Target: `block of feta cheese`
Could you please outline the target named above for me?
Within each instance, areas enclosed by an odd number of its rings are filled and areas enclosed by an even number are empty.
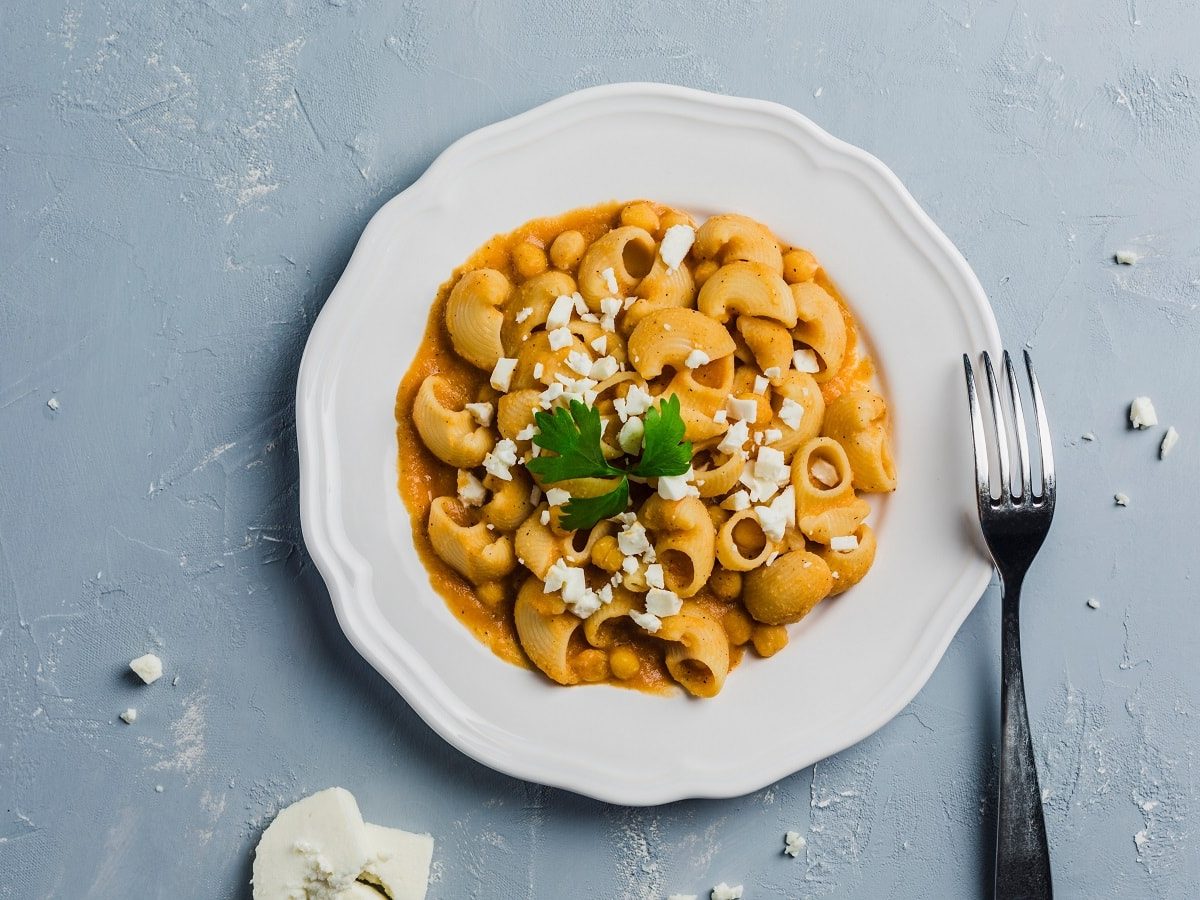
[[[434,843],[430,835],[413,833],[368,823],[365,826],[370,855],[359,879],[378,886],[392,900],[425,900]]]
[[[334,900],[357,880],[371,855],[371,846],[355,798],[345,789],[335,787],[318,792],[283,809],[266,829],[255,851],[252,874],[253,900]]]
[[[129,668],[146,684],[151,684],[160,678],[163,672],[162,660],[154,654],[149,653],[132,660],[129,664]]]

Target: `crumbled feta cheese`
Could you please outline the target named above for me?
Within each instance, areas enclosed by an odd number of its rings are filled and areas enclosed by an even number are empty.
[[[697,900],[697,895],[693,895],[673,894],[668,896],[667,900]]]
[[[1160,458],[1165,459],[1171,452],[1177,444],[1179,440],[1179,435],[1174,426],[1170,426],[1163,437],[1160,447]]]
[[[602,604],[606,605],[611,603],[613,595],[613,588],[611,582],[605,584],[599,589],[596,592],[597,597]]]
[[[606,354],[608,337],[603,334],[590,342],[589,345],[594,351],[600,354]]]
[[[1090,608],[1094,610],[1099,608],[1100,606],[1099,600],[1093,597],[1086,600],[1086,605]]]
[[[541,380],[545,370],[543,362],[537,362],[534,366],[532,372],[534,379]]]
[[[541,524],[544,526],[549,526],[551,518],[550,513],[548,509],[542,509],[539,519]]]
[[[635,556],[627,556],[623,558],[621,567],[624,572],[631,575],[636,572],[639,566],[638,558]]]
[[[565,560],[560,558],[548,569],[544,584],[544,593],[550,593],[561,590],[568,581],[576,581],[583,583],[585,579],[584,569],[571,567]]]
[[[799,832],[793,831],[787,831],[784,838],[785,844],[784,853],[794,858],[798,856],[805,848],[807,843],[805,838]]]
[[[576,291],[571,295],[576,313],[582,316],[589,311],[586,301],[578,291]]]
[[[772,551],[764,562],[764,567],[771,567],[780,555],[780,551]]]
[[[620,367],[619,363],[613,356],[604,356],[599,359],[591,366],[588,374],[590,378],[599,382],[605,380],[618,372]]]
[[[624,298],[623,303],[623,309],[626,310],[630,309],[639,298],[636,296],[629,296]]]
[[[649,587],[662,589],[665,588],[664,573],[661,563],[655,563],[647,566],[645,573],[645,577],[646,583]]]
[[[742,454],[744,445],[749,439],[749,423],[745,421],[738,421],[729,427],[719,443],[717,448],[720,452],[731,455],[736,454]]]
[[[769,387],[769,380],[765,377],[760,375],[755,377],[753,391],[755,394],[760,396],[765,395]]]
[[[840,480],[838,472],[836,467],[824,459],[816,458],[811,461],[810,470],[813,478],[827,487],[832,487],[837,485]]]
[[[1155,409],[1150,398],[1145,396],[1138,396],[1132,401],[1130,409],[1130,421],[1135,429],[1144,429],[1157,425],[1158,421]]]
[[[560,488],[550,488],[546,490],[546,498],[548,505],[552,507],[566,504],[571,498],[569,492]]]
[[[514,439],[521,441],[531,440],[541,432],[539,430],[534,424],[530,423],[517,432]]]
[[[1095,441],[1096,437],[1094,433],[1089,431],[1081,435],[1082,440],[1089,442]]]
[[[762,445],[764,438],[764,434],[760,431],[756,431],[753,435],[753,442],[757,445]]]
[[[717,410],[712,417],[712,421],[717,424],[725,424],[728,419],[728,413],[726,409],[722,408]]]
[[[669,272],[675,272],[690,250],[695,240],[695,231],[691,226],[684,224],[676,224],[666,230],[659,248],[659,253]]]
[[[782,373],[780,366],[773,366],[765,369],[763,373],[764,376],[769,379],[776,379],[781,377]]]
[[[623,304],[620,298],[611,297],[600,300],[600,308],[602,316],[610,317],[614,317],[621,312]]]
[[[494,407],[490,402],[466,403],[464,409],[470,412],[477,424],[484,427],[490,426],[493,416]]]
[[[651,547],[644,526],[636,519],[631,523],[625,524],[618,535],[618,546],[622,554],[626,556],[635,556],[643,553]]]
[[[756,478],[769,479],[778,483],[786,481],[790,478],[790,468],[786,465],[783,452],[777,449],[764,446],[759,449],[754,468],[754,474]]]
[[[783,539],[787,526],[795,524],[796,509],[793,489],[789,486],[768,506],[761,506],[755,507],[755,514],[765,535],[772,541],[777,542]]]
[[[56,411],[60,409],[60,403],[58,399],[54,397],[50,397],[46,402],[46,406],[52,411]]]
[[[763,440],[767,445],[780,441],[783,437],[783,433],[780,429],[774,428],[768,428],[763,433]]]
[[[620,429],[617,436],[617,443],[626,454],[634,455],[640,450],[644,433],[644,424],[641,418],[635,416],[627,419]]]
[[[627,391],[624,400],[624,408],[627,415],[634,416],[643,414],[649,409],[653,402],[654,398],[639,386],[635,384]]]
[[[857,536],[853,535],[835,536],[831,538],[829,546],[831,550],[839,552],[847,552],[852,551],[858,548],[859,544]]]
[[[699,497],[699,490],[690,483],[694,478],[694,471],[690,467],[686,473],[676,476],[662,476],[658,478],[657,491],[660,496],[667,500],[680,500],[690,496]]]
[[[1130,499],[1126,494],[1119,492],[1114,495],[1115,504],[1119,506],[1126,507],[1129,505]]]
[[[564,348],[570,345],[573,340],[573,336],[567,327],[561,327],[556,329],[548,331],[548,337],[550,349],[556,351]]]
[[[1140,260],[1141,255],[1132,250],[1125,249],[1117,251],[1114,255],[1115,262],[1120,265],[1124,265],[1131,266],[1136,264]]]
[[[695,369],[708,364],[711,360],[709,356],[705,351],[698,349],[693,349],[688,355],[685,360],[685,366],[690,369]]]
[[[533,311],[532,307],[524,307],[517,312],[514,319],[517,324],[523,323],[525,321],[532,315]]]
[[[646,594],[646,611],[661,618],[677,614],[682,606],[682,600],[672,591],[657,587],[651,587]]]
[[[804,407],[789,397],[783,399],[779,412],[779,419],[791,429],[794,430],[798,429],[803,418],[804,411]]]
[[[630,610],[629,615],[640,627],[651,634],[656,633],[661,629],[662,623],[659,617],[651,613],[646,613],[636,610]]]
[[[744,490],[739,490],[726,498],[721,502],[720,506],[728,510],[735,511],[739,511],[748,508],[750,504],[749,494]]]
[[[483,466],[488,473],[504,481],[513,480],[509,468],[517,462],[516,444],[510,439],[501,439],[494,447],[492,451],[485,456]]]
[[[731,886],[723,881],[712,889],[710,900],[742,900],[743,896],[743,885]]]
[[[154,654],[149,653],[132,660],[129,664],[129,668],[146,684],[150,684],[159,679],[163,671],[161,658]]]
[[[459,470],[457,476],[457,496],[464,506],[473,507],[482,506],[486,499],[487,493],[482,481],[469,471],[465,470]]]
[[[568,353],[566,360],[566,366],[581,376],[588,376],[592,369],[593,361],[587,353],[579,350],[573,350]]]
[[[540,404],[543,409],[549,409],[556,400],[563,396],[565,392],[564,387],[561,383],[557,381],[547,386],[549,387],[539,395],[540,400]]]
[[[118,716],[127,724],[133,724],[137,721],[138,714],[136,708],[127,708]]]
[[[731,397],[727,401],[727,408],[730,416],[736,420],[753,421],[757,418],[758,406],[757,401],[751,398],[744,399]]]
[[[560,295],[553,303],[546,317],[545,328],[549,331],[567,326],[574,311],[574,301],[571,295]]]
[[[619,289],[614,270],[611,266],[600,272],[601,276],[610,295],[615,296]]]
[[[493,388],[502,392],[508,392],[513,374],[518,361],[514,358],[509,358],[501,357],[497,362],[490,377],[490,383]]]
[[[820,367],[816,354],[812,349],[803,348],[796,350],[793,354],[793,366],[798,371],[812,374],[820,371]]]

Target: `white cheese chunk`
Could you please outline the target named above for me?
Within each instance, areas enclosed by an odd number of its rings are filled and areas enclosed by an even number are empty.
[[[743,885],[731,886],[723,882],[713,888],[710,896],[710,900],[742,900],[744,887]]]
[[[457,495],[464,506],[471,507],[480,507],[486,500],[487,492],[481,480],[472,473],[466,470],[459,470],[457,474]]]
[[[1114,496],[1115,503],[1119,506],[1126,507],[1129,505],[1130,499],[1127,495],[1121,492],[1117,492]]]
[[[750,398],[743,399],[730,397],[727,402],[727,407],[729,415],[735,420],[752,421],[756,419],[758,411],[758,404],[754,399]]]
[[[783,452],[778,449],[764,446],[758,450],[754,471],[755,478],[774,480],[778,484],[790,479],[790,467],[786,464]]]
[[[149,653],[132,660],[129,664],[129,668],[146,684],[151,684],[160,678],[163,672],[162,661],[157,655]]]
[[[525,321],[532,315],[533,311],[532,307],[524,307],[517,312],[514,319],[517,324],[523,323]]]
[[[478,403],[469,403],[465,404],[464,409],[470,413],[478,425],[485,427],[489,427],[493,419],[494,407],[490,402],[480,402]]]
[[[717,424],[725,424],[728,419],[728,413],[726,409],[719,409],[712,415],[712,421]]]
[[[858,548],[859,544],[858,537],[852,534],[847,536],[835,536],[831,538],[829,546],[832,551],[847,552],[852,551]]]
[[[624,398],[624,408],[627,415],[634,416],[643,414],[649,409],[653,402],[654,398],[639,386],[635,384],[629,388]]]
[[[544,364],[541,362],[536,362],[534,366],[532,372],[534,378],[540,380],[544,373]]]
[[[721,452],[729,455],[741,454],[745,444],[749,439],[749,423],[745,421],[738,421],[729,427],[716,448]]]
[[[627,556],[623,558],[621,566],[622,570],[627,574],[631,575],[638,570],[639,566],[638,556]]]
[[[667,900],[697,900],[697,895],[672,894],[668,896]]]
[[[552,351],[556,351],[564,348],[570,345],[573,340],[573,334],[565,327],[561,327],[548,331],[548,336],[549,346]]]
[[[667,500],[680,500],[690,496],[699,497],[699,490],[690,483],[694,477],[694,471],[690,468],[686,473],[676,476],[662,476],[658,478],[657,491],[660,496]]]
[[[739,511],[750,507],[750,499],[748,493],[744,490],[739,490],[726,498],[719,504],[722,508],[733,511]]]
[[[549,506],[560,506],[566,504],[571,498],[569,492],[560,488],[549,488],[546,492],[546,499]]]
[[[490,383],[493,388],[502,392],[508,392],[513,374],[518,361],[514,358],[508,358],[502,357],[497,361],[490,378]]]
[[[695,240],[695,231],[691,226],[684,224],[676,224],[667,229],[660,244],[659,253],[669,272],[675,272],[690,250]]]
[[[832,487],[837,485],[840,481],[837,468],[826,460],[817,458],[812,460],[810,467],[810,471],[814,479],[827,487]]]
[[[569,295],[560,295],[554,301],[546,317],[545,326],[547,331],[562,328],[568,325],[575,308],[573,297]]]
[[[621,299],[614,297],[610,297],[600,300],[600,308],[602,317],[608,317],[612,318],[619,314],[622,310],[623,306]]]
[[[690,369],[695,369],[708,364],[711,360],[709,356],[705,351],[698,349],[693,349],[688,355],[685,360],[685,366]]]
[[[783,436],[783,432],[779,429],[775,428],[768,428],[763,433],[763,439],[766,444],[772,444],[781,440]]]
[[[46,405],[50,410],[55,411],[60,410],[60,402],[56,397],[51,397],[46,401]]]
[[[796,831],[787,831],[784,837],[785,847],[784,852],[795,859],[804,849],[808,845],[803,835]]]
[[[600,274],[610,295],[614,296],[618,293],[619,287],[613,267],[606,267]]]
[[[629,612],[630,617],[642,628],[649,633],[656,633],[661,629],[662,623],[659,617],[651,613],[645,613],[634,609]]]
[[[820,371],[820,366],[815,351],[807,348],[797,349],[793,354],[793,366],[798,371],[813,374]]]
[[[1141,259],[1141,255],[1132,250],[1124,249],[1117,251],[1114,255],[1114,259],[1117,264],[1130,266],[1134,265]]]
[[[590,356],[585,352],[578,350],[573,350],[568,353],[566,360],[566,365],[580,376],[588,377],[592,370],[593,362]]]
[[[1155,409],[1150,398],[1146,396],[1138,396],[1131,402],[1129,420],[1135,429],[1144,429],[1157,425],[1158,421]]]
[[[618,548],[624,556],[629,557],[643,554],[651,547],[644,526],[635,519],[633,522],[624,525],[618,535]]]
[[[780,378],[782,374],[782,369],[778,366],[774,366],[764,369],[763,375],[768,379],[774,380]]]
[[[607,345],[608,339],[607,335],[602,334],[590,342],[589,345],[594,351],[600,354],[605,354],[607,350]]]
[[[138,714],[136,708],[130,708],[126,709],[118,715],[126,724],[133,725],[137,720]]]
[[[531,423],[522,428],[515,436],[515,440],[526,441],[531,440],[541,432],[535,425]]]
[[[365,823],[365,828],[369,857],[359,877],[361,881],[379,886],[390,900],[425,900],[434,841],[429,834],[416,834],[396,829]]]
[[[483,463],[485,470],[495,477],[505,481],[512,481],[512,476],[510,470],[511,466],[516,464],[517,460],[516,446],[513,440],[503,439],[496,443],[492,451],[485,456]]]
[[[761,375],[755,377],[753,389],[754,393],[760,396],[765,395],[769,387],[769,382],[767,378]]]
[[[1163,437],[1160,447],[1160,458],[1165,459],[1171,452],[1177,444],[1179,440],[1179,435],[1174,426],[1170,426]]]
[[[363,821],[353,796],[342,788],[330,788],[307,797],[282,810],[262,835],[255,852],[252,874],[254,900],[333,900],[356,881],[371,855]]]
[[[647,566],[645,573],[645,577],[646,583],[649,587],[663,589],[665,587],[663,566],[659,563],[655,563]]]
[[[779,419],[791,429],[795,430],[798,429],[802,421],[804,412],[804,407],[788,396],[782,401],[779,412]]]
[[[641,447],[644,433],[644,424],[642,419],[632,415],[625,422],[620,429],[617,436],[617,442],[624,453],[634,455],[638,453]]]
[[[1094,610],[1100,608],[1100,601],[1096,598],[1092,597],[1086,601],[1086,605],[1090,608]]]
[[[540,514],[539,521],[544,526],[549,526],[551,518],[550,513],[548,509],[543,509]]]
[[[619,372],[620,364],[613,356],[603,356],[592,365],[588,373],[590,378],[598,382],[606,379]]]
[[[647,591],[645,603],[647,612],[660,618],[674,615],[678,613],[682,606],[682,600],[672,591],[657,587],[652,587]]]

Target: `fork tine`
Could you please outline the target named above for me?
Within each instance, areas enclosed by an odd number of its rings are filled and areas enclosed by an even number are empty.
[[[971,421],[978,497],[978,501],[981,507],[990,501],[990,491],[989,470],[985,434],[978,401],[973,369],[968,354],[963,354],[963,360]]]
[[[1014,415],[1014,425],[1017,441],[1017,463],[1021,477],[1021,489],[1019,497],[1026,498],[1030,495],[1031,476],[1029,450],[1022,404],[1014,369],[1010,355],[1007,350],[1003,352],[1004,368]]]
[[[1052,498],[1055,488],[1055,478],[1052,441],[1043,400],[1038,381],[1035,374],[1030,354],[1026,349],[1024,354],[1027,371],[1032,390],[1033,406],[1041,454],[1042,485],[1040,496],[1044,498]]]
[[[984,351],[983,358],[991,402],[995,433],[997,440],[1001,488],[999,498],[1002,502],[1011,499],[1011,476],[1007,427],[1005,421],[1005,415],[989,353]]]

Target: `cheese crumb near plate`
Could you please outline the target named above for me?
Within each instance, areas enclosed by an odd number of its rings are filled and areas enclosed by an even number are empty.
[[[1118,492],[1114,494],[1114,501],[1117,506],[1126,507],[1129,505],[1130,499],[1126,493]]]
[[[1160,445],[1160,459],[1165,459],[1179,442],[1179,435],[1174,426],[1169,426]]]
[[[697,900],[697,895],[671,894],[666,900]]]
[[[1131,250],[1123,249],[1115,252],[1114,257],[1115,262],[1120,265],[1133,266],[1141,259],[1141,255]]]
[[[711,890],[710,900],[742,900],[743,897],[744,885],[729,886],[726,882],[721,882]]]
[[[384,896],[397,900],[425,900],[433,847],[433,838],[365,823],[352,793],[336,787],[313,794],[281,810],[263,834],[255,851],[252,873],[253,900],[356,900]]]
[[[1081,435],[1082,440],[1088,442],[1092,442],[1096,440],[1096,437],[1094,433],[1089,431]]]
[[[129,668],[147,685],[151,684],[159,679],[163,673],[162,661],[157,655],[149,653],[132,660],[129,664]]]
[[[1086,601],[1086,605],[1090,608],[1094,610],[1098,609],[1101,606],[1097,598],[1092,597]]]
[[[132,707],[126,709],[119,714],[119,718],[127,724],[132,725],[137,721],[138,715],[137,709]]]
[[[807,844],[806,840],[802,834],[796,831],[787,831],[784,837],[785,848],[784,853],[795,859],[805,848]]]
[[[1155,408],[1150,398],[1146,396],[1138,396],[1131,402],[1129,418],[1134,429],[1145,429],[1157,425],[1158,421]]]
[[[60,404],[56,397],[52,397],[47,400],[46,404],[49,409],[53,411],[58,411],[60,408]]]

